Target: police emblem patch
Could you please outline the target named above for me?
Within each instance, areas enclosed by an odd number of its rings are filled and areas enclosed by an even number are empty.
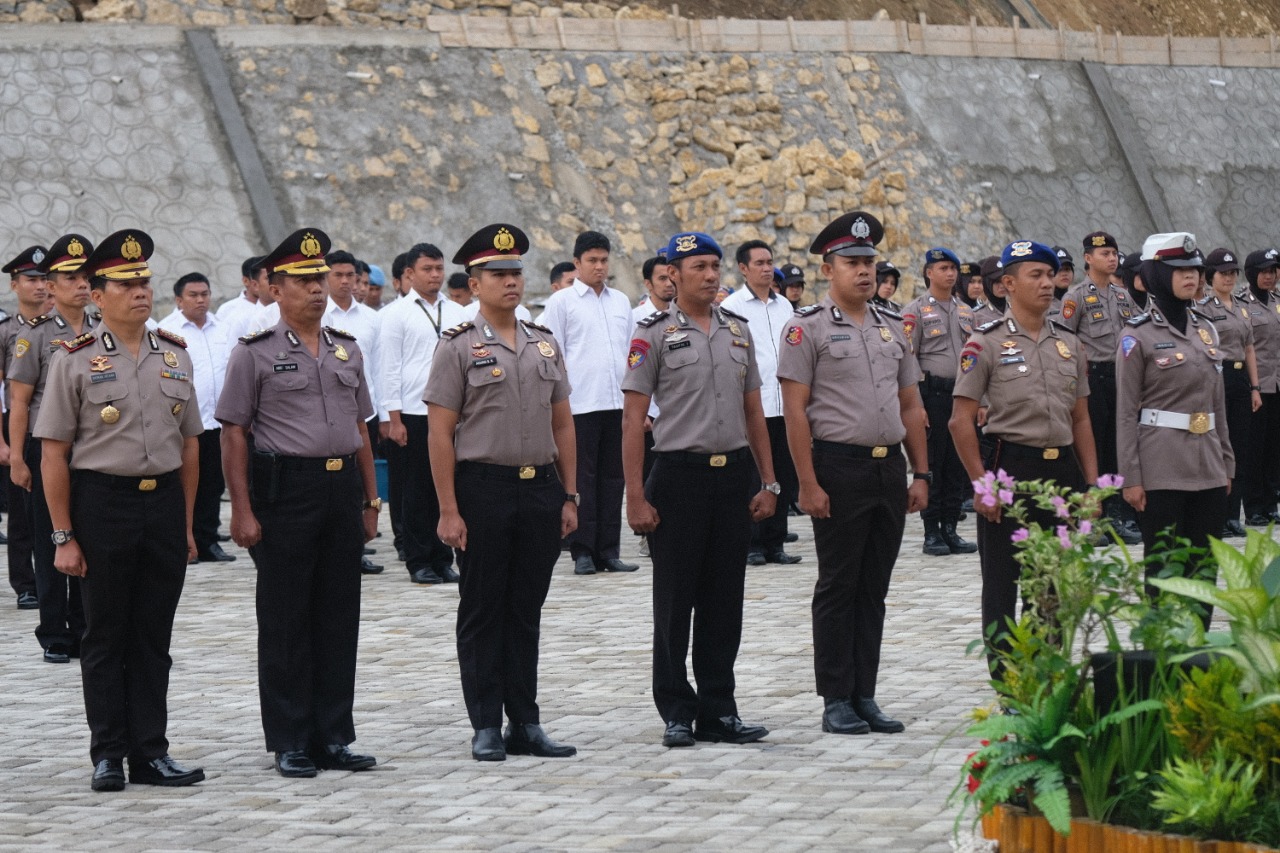
[[[795,346],[801,344],[803,337],[802,329],[798,326],[793,326],[788,329],[785,338],[786,342],[790,345]]]
[[[976,365],[977,359],[976,353],[967,352],[960,358],[960,366],[961,372],[966,374],[972,371]]]
[[[643,364],[651,347],[647,341],[640,339],[633,339],[630,348],[628,356],[628,368],[634,370]]]

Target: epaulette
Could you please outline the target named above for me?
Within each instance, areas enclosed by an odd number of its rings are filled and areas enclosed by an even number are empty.
[[[37,327],[52,318],[51,314],[46,313],[32,319],[27,323],[33,328]]]
[[[324,329],[333,335],[354,341],[356,340],[356,336],[348,331],[329,326],[324,327]]]
[[[1075,335],[1075,331],[1068,326],[1056,319],[1050,319],[1050,323],[1058,329]]]
[[[1220,320],[1225,318],[1222,316],[1215,318],[1207,314],[1197,306],[1189,309],[1190,312],[1203,319],[1211,323],[1216,319]]]
[[[814,304],[796,310],[795,315],[799,317],[807,317],[822,310],[822,304]]]
[[[68,352],[73,352],[86,346],[96,340],[96,335],[87,332],[77,337],[69,340],[62,341],[61,346]]]
[[[241,343],[248,344],[255,342],[271,335],[274,329],[263,329],[240,337],[239,340]]]
[[[1144,324],[1148,322],[1152,319],[1149,312],[1145,312],[1132,318],[1127,321],[1126,325],[1136,327]]]
[[[187,348],[187,343],[184,338],[174,333],[162,328],[157,328],[154,330],[156,335],[174,344],[183,348]]]
[[[441,337],[451,339],[469,329],[474,327],[475,323],[467,321],[440,332]]]
[[[873,310],[882,316],[884,316],[901,321],[903,318],[900,314],[887,307],[872,303]]]
[[[669,312],[665,311],[656,311],[651,314],[637,321],[637,325],[641,327],[647,328],[652,326],[661,320],[669,316]]]
[[[531,321],[521,320],[522,323],[525,327],[540,331],[549,334],[554,334],[551,329],[543,325]]]
[[[1003,324],[1003,319],[997,319],[988,322],[976,328],[974,333],[986,334],[1002,326]]]
[[[1199,306],[1203,306],[1207,304],[1216,298],[1214,294],[1210,294],[1195,303]]]
[[[724,309],[721,305],[719,309],[722,314],[741,321],[749,323],[749,321],[745,316],[736,313],[728,309]]]

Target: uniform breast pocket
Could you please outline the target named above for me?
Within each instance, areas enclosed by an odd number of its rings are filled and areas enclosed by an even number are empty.
[[[498,367],[471,368],[467,374],[467,382],[470,387],[480,388],[500,383],[505,380],[506,372]]]
[[[335,372],[336,378],[341,385],[343,392],[337,395],[340,408],[347,413],[356,413],[358,406],[357,398],[361,377],[358,369],[346,369]]]
[[[549,359],[543,358],[538,363],[538,373],[541,378],[551,381],[560,381],[563,377],[561,371],[553,361]]]
[[[123,383],[115,382],[107,382],[89,387],[85,392],[85,399],[87,400],[91,415],[100,417],[102,422],[108,424],[116,423],[120,418],[120,414],[128,409],[133,401],[127,399],[129,395],[129,389]]]
[[[1155,358],[1154,362],[1158,370],[1171,370],[1183,366],[1186,362],[1185,356],[1180,353]]]
[[[990,380],[992,384],[1004,385],[1008,383],[1018,382],[1025,379],[1030,375],[1030,371],[1026,364],[1011,364],[1007,365],[997,365],[993,372]]]
[[[169,413],[175,420],[179,420],[184,409],[190,404],[194,404],[194,394],[191,383],[179,380],[161,379],[160,384],[160,390],[165,399]]]
[[[843,341],[830,343],[827,348],[827,353],[831,357],[834,377],[838,379],[847,379],[853,376],[861,360],[862,353],[860,347],[856,347],[852,342]]]
[[[275,392],[291,392],[305,390],[310,382],[307,375],[294,372],[282,372],[274,374],[267,379],[264,390]]]
[[[663,366],[675,370],[689,367],[699,361],[699,351],[692,346],[688,346],[674,350],[668,349],[663,356]]]
[[[942,318],[924,320],[921,324],[921,335],[920,350],[925,353],[945,348],[947,344],[946,326]]]

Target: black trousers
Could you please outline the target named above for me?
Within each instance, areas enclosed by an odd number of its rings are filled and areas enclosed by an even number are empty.
[[[348,458],[341,471],[290,468],[286,457],[278,473],[275,499],[271,501],[269,465],[256,453],[253,462],[252,506],[262,529],[262,540],[249,551],[257,569],[258,667],[261,711],[267,751],[287,751],[354,742],[353,702],[360,611],[363,483],[353,458]]]
[[[404,469],[403,483],[404,507],[401,519],[403,527],[403,545],[406,556],[406,567],[409,573],[425,568],[437,570],[450,567],[453,562],[453,551],[442,543],[437,533],[440,517],[440,510],[430,465],[427,415],[401,415],[408,434],[408,443],[402,448]]]
[[[1252,416],[1251,399],[1247,370],[1243,366],[1238,369],[1234,367],[1235,362],[1223,362],[1223,375],[1225,390],[1226,416],[1230,442],[1236,460],[1236,476],[1233,480],[1231,492],[1227,498],[1226,519],[1239,521],[1242,510],[1245,473],[1246,469],[1255,464],[1263,464],[1262,460],[1253,460],[1250,456],[1250,438]]]
[[[4,488],[8,498],[7,553],[9,583],[15,594],[37,593],[33,562],[33,540],[31,526],[31,510],[29,493],[11,481],[9,466],[0,467],[0,474],[4,479]],[[9,412],[3,413],[3,427],[5,440],[12,445],[9,435]]]
[[[1143,534],[1144,558],[1156,551],[1163,532],[1169,529],[1170,535],[1187,539],[1193,547],[1207,548],[1209,536],[1220,537],[1225,519],[1227,502],[1226,487],[1220,487],[1197,491],[1163,490],[1146,490],[1146,509],[1138,514],[1140,528]],[[1201,561],[1192,560],[1186,564],[1184,574],[1191,577],[1198,569]],[[1205,611],[1201,619],[1207,629],[1212,616],[1212,607],[1201,604]],[[1147,566],[1146,575],[1148,579],[1158,575],[1163,566]],[[1147,594],[1153,597],[1158,595],[1158,590],[1148,585]]]
[[[620,554],[621,516],[624,485],[621,450],[622,410],[606,410],[574,415],[577,455],[577,486],[581,497],[578,512],[578,527],[569,537],[572,557],[590,556],[597,560],[618,558]]]
[[[996,624],[994,640],[988,648],[988,662],[993,672],[999,673],[999,661],[995,651],[1007,649],[1008,620],[1016,620],[1022,567],[1015,557],[1018,551],[1010,537],[1021,526],[1006,513],[1002,513],[1001,522],[992,524],[979,514],[977,518],[977,536],[983,585],[981,596],[981,621],[984,638],[991,625]],[[1085,487],[1084,478],[1073,452],[1064,452],[1055,460],[1036,458],[1024,451],[1016,451],[1000,440],[993,439],[992,448],[984,460],[984,467],[989,471],[1003,470],[1017,481],[1043,479],[1078,491]],[[1058,523],[1052,513],[1031,506],[1028,520],[1051,529]],[[1027,600],[1023,598],[1023,608],[1027,608]]]
[[[383,456],[387,463],[389,516],[393,534],[393,546],[402,551],[404,547],[403,528],[404,502],[404,449],[394,441],[388,439],[379,441]]]
[[[927,431],[927,451],[932,480],[929,487],[929,502],[921,514],[922,520],[955,523],[959,518],[961,503],[971,494],[971,487],[956,450],[947,425],[952,412],[954,381],[926,375],[919,387],[930,425]]]
[[[55,547],[50,540],[53,528],[43,490],[43,480],[41,471],[42,445],[40,440],[28,435],[24,455],[32,475],[32,488],[29,496],[35,579],[39,601],[40,620],[35,630],[35,635],[43,648],[69,652],[77,651],[86,625],[81,596],[81,580],[56,571],[53,565]]]
[[[653,699],[664,722],[736,716],[734,666],[741,639],[745,566],[750,537],[749,497],[751,484],[757,475],[749,454],[741,453],[735,461],[722,468],[679,462],[660,455],[646,484],[646,497],[659,513],[659,524],[649,537],[653,571],[654,646],[653,653]],[[697,691],[688,682],[686,661],[692,624],[692,660]]]
[[[206,553],[211,546],[218,543],[217,535],[220,522],[220,506],[225,484],[222,468],[220,442],[221,429],[206,429],[198,438],[199,460],[199,479],[193,509],[193,535],[198,553]]]
[[[184,496],[177,471],[158,477],[154,491],[139,491],[137,482],[79,470],[72,474],[71,516],[88,570],[80,583],[87,626],[81,641],[81,669],[87,721],[91,732],[90,755],[93,764],[107,758],[154,759],[167,754],[167,691],[172,660],[169,653],[173,622],[185,579],[187,552]]]
[[[885,604],[892,571],[902,543],[907,503],[906,461],[901,453],[882,459],[857,459],[814,449],[814,465],[819,484],[830,498],[831,516],[825,519],[812,519],[819,570],[812,603],[815,677],[818,695],[828,698],[875,697],[886,609]]]
[[[1244,511],[1247,516],[1270,515],[1276,511],[1276,488],[1280,481],[1280,453],[1274,452],[1280,445],[1280,393],[1262,393],[1262,407],[1250,416],[1249,444],[1250,454],[1246,464],[1242,468],[1237,458],[1237,474],[1242,486]]]
[[[782,490],[777,499],[777,509],[772,516],[752,525],[750,549],[767,553],[783,546],[787,535],[789,507],[796,499],[798,492],[798,480],[790,454],[786,437],[785,418],[779,417],[765,419],[768,432],[774,472]],[[763,484],[757,476],[756,490]]]
[[[548,593],[553,567],[560,554],[560,522],[566,491],[550,465],[532,480],[518,480],[514,469],[463,462],[456,467],[455,488],[460,513],[467,528],[467,548],[463,555],[456,633],[459,667],[464,699],[474,729],[501,727],[504,713],[515,724],[535,724],[541,722],[537,696],[537,678],[541,609]]]
[[[1115,364],[1111,362],[1088,362],[1090,391],[1088,404],[1097,457],[1098,470],[1100,474],[1115,473],[1119,470],[1116,439],[1117,393],[1115,374]],[[1134,521],[1137,513],[1117,494],[1106,502],[1105,511],[1110,517],[1123,521]]]

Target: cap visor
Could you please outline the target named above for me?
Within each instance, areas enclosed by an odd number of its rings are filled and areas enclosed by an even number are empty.
[[[470,269],[507,270],[516,270],[523,269],[523,265],[522,261],[518,259],[512,260],[500,260],[485,262],[473,265]]]
[[[1192,259],[1161,260],[1161,262],[1173,267],[1189,267],[1198,268],[1204,266],[1202,259],[1198,258],[1190,258]]]
[[[835,250],[832,254],[851,257],[875,257],[878,253],[874,247],[865,246],[849,246]]]

